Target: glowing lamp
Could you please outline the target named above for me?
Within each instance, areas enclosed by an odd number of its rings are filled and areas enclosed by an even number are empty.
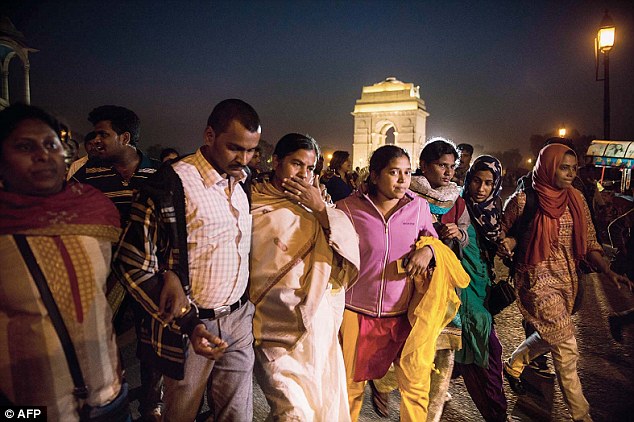
[[[595,80],[604,82],[604,139],[610,139],[610,108],[609,85],[609,54],[614,45],[615,39],[615,25],[606,10],[595,39]],[[604,69],[603,78],[599,78],[599,50],[603,55]]]
[[[615,26],[611,18],[606,10],[605,14],[601,22],[600,27],[597,34],[597,47],[601,52],[605,53],[613,48],[615,40]]]

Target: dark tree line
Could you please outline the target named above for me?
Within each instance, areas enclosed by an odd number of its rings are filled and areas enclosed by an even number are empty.
[[[583,164],[587,150],[591,143],[595,139],[595,135],[581,135],[576,129],[572,129],[566,138],[572,140],[574,149],[580,162]],[[546,140],[552,137],[557,137],[556,133],[553,132],[542,135],[531,135],[529,142],[530,142],[530,151],[533,157],[537,157]]]

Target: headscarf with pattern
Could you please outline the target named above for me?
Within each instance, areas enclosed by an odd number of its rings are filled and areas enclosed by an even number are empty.
[[[480,155],[472,164],[467,173],[465,178],[463,195],[474,227],[488,242],[496,244],[500,240],[501,230],[500,220],[501,218],[501,201],[499,200],[502,189],[502,166],[500,162],[497,158],[487,155]],[[469,191],[469,186],[476,172],[487,170],[492,173],[494,182],[492,190],[489,196],[482,202],[478,203],[474,201]]]
[[[555,185],[556,173],[566,153],[571,153],[576,157],[573,150],[562,144],[552,144],[543,148],[540,152],[532,174],[532,185],[536,192],[539,206],[533,221],[528,249],[526,255],[526,264],[535,265],[547,259],[550,255],[553,248],[557,243],[559,231],[559,220],[567,207],[572,215],[573,223],[573,242],[576,261],[584,258],[587,250],[587,221],[584,210],[583,198],[581,192],[572,187],[564,189],[559,188]]]

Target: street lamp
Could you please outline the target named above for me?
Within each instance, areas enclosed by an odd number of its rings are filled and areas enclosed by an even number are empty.
[[[604,81],[604,139],[610,140],[610,110],[609,87],[609,51],[613,48],[615,40],[615,26],[606,9],[595,40],[595,77],[596,81]],[[604,71],[603,78],[599,79],[599,50],[604,56]]]

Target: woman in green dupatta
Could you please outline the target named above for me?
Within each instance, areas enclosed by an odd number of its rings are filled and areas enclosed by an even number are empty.
[[[486,421],[506,421],[507,404],[503,389],[502,372],[502,347],[493,327],[493,319],[485,304],[486,296],[493,277],[493,261],[500,239],[501,229],[500,225],[501,205],[500,194],[502,189],[501,164],[496,158],[484,155],[477,158],[468,171],[465,180],[463,196],[471,219],[471,224],[468,228],[469,244],[463,248],[462,265],[471,278],[469,286],[461,291],[461,306],[459,312],[462,324],[462,349],[455,353],[455,370],[463,376],[466,387],[478,409]]]

